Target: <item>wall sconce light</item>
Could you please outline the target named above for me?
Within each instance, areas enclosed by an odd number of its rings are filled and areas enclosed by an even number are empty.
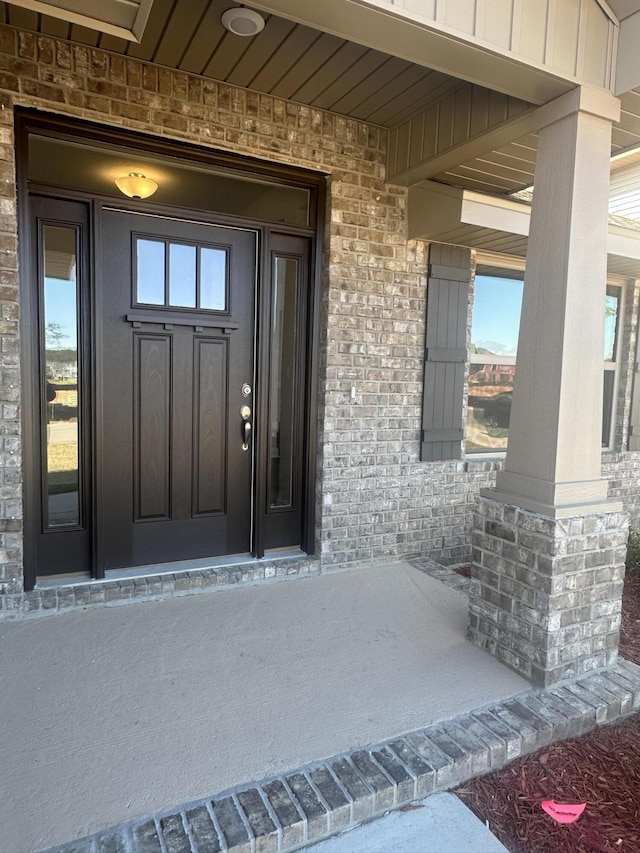
[[[139,199],[144,199],[149,197],[155,193],[158,188],[158,184],[141,173],[135,172],[131,172],[129,175],[120,177],[115,180],[115,184],[122,193],[130,198]]]

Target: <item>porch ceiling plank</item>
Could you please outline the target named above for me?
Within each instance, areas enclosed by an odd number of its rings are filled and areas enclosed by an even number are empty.
[[[621,112],[620,125],[626,128],[628,121],[634,122],[640,118],[640,94],[634,91],[625,94],[621,99]]]
[[[635,114],[624,110],[621,115],[620,123],[620,127],[627,131],[640,135],[640,114]]]
[[[522,188],[522,183],[506,179],[495,175],[491,175],[467,166],[461,166],[434,177],[434,180],[440,181],[457,186],[462,186],[466,189],[482,192],[488,192],[498,194],[509,194]]]
[[[392,57],[387,59],[382,64],[338,100],[332,104],[331,109],[341,113],[358,116],[358,108],[373,96],[379,98],[381,90],[385,90],[387,85],[391,83],[411,66],[405,61]],[[384,54],[378,54],[384,59]]]
[[[68,21],[48,15],[42,15],[40,19],[40,30],[43,34],[62,39],[68,40],[71,26]],[[4,10],[0,16],[0,21],[4,22]],[[6,6],[3,2],[2,7]]]
[[[30,30],[37,30],[38,26],[38,14],[37,12],[18,7],[8,4],[9,19],[8,23],[13,26]]]
[[[535,143],[535,139],[524,142],[519,140],[504,146],[494,149],[494,153],[500,154],[512,159],[522,161],[534,165],[536,160],[537,150]]]
[[[296,25],[293,29],[285,38],[281,44],[266,61],[256,76],[251,78],[253,88],[271,93],[280,80],[290,71],[296,67],[299,60],[313,45],[318,40],[318,33],[310,28]],[[247,51],[234,69],[227,81],[235,83],[237,78],[247,73],[248,65],[245,60],[249,51]]]
[[[202,13],[185,14],[185,10],[180,4],[176,4],[171,12],[165,29],[153,57],[155,63],[169,67],[177,67],[187,48],[194,34],[202,24],[202,19],[206,13],[207,7],[203,5]]]
[[[435,241],[441,241],[455,245],[476,247],[476,242],[481,231],[486,230],[473,225],[466,225],[455,228],[450,228],[438,234],[431,235],[431,239]]]
[[[639,140],[638,135],[619,125],[614,124],[612,128],[612,148],[619,148],[624,149],[638,144]]]
[[[536,111],[534,107],[525,110],[515,117],[490,128],[486,132],[463,140],[458,144],[454,144],[453,129],[453,110],[450,98],[445,98],[439,105],[439,137],[436,147],[432,149],[422,146],[422,160],[414,164],[410,164],[400,156],[394,157],[393,138],[398,136],[405,126],[400,126],[391,135],[391,142],[388,160],[392,179],[401,185],[410,186],[423,180],[435,178],[449,182],[442,176],[456,171],[461,164],[469,163],[491,151],[502,148],[514,139],[518,139],[530,133]],[[490,182],[484,189],[479,183],[475,188],[486,191],[497,191]],[[397,151],[399,155],[404,153],[404,148],[398,139]],[[445,113],[444,108],[448,103],[450,109]],[[430,125],[434,121],[429,119]]]
[[[622,110],[624,112],[630,112],[639,115],[640,113],[640,89],[635,89],[625,93],[621,96]]]
[[[481,160],[493,166],[504,167],[513,170],[529,174],[533,174],[533,170],[535,165],[535,156],[527,159],[508,153],[503,149],[493,151],[483,156]]]
[[[304,55],[300,56],[298,61],[281,79],[271,90],[271,94],[278,97],[289,98],[321,68],[339,49],[343,44],[343,40],[331,34],[322,33]]]
[[[98,45],[100,34],[97,30],[87,28],[81,25],[72,24],[71,28],[70,39],[77,43],[93,47]]]
[[[126,40],[110,34],[108,33],[101,33],[98,46],[102,49],[115,53],[125,54],[128,46],[131,43]]]
[[[224,78],[227,82],[261,91],[268,92],[290,67],[296,56],[292,56],[292,44],[294,51],[297,43],[302,52],[305,48],[305,41],[308,36],[308,28],[301,28],[293,22],[270,16],[263,31],[259,35],[248,41],[247,46],[240,58]],[[302,31],[296,38],[296,31]]]
[[[640,265],[636,259],[628,259],[610,255],[608,259],[608,269],[610,273],[612,273],[629,278],[638,278],[640,274]]]
[[[310,78],[306,81],[293,93],[292,98],[305,103],[315,104],[319,95],[323,93],[335,80],[348,73],[358,60],[370,50],[361,45],[344,41],[338,49],[322,67]]]
[[[471,163],[463,164],[484,172],[514,178],[519,181],[522,177],[529,177],[532,173],[533,165],[524,161],[507,158],[498,154],[498,152],[489,152],[485,155],[481,155]]]
[[[358,116],[364,120],[371,121],[378,124],[386,123],[382,119],[385,115],[387,120],[390,124],[393,117],[403,110],[411,107],[415,108],[416,100],[428,85],[432,74],[438,74],[409,64],[408,67],[385,86],[384,90],[373,93],[358,106]],[[450,78],[445,78],[448,82]]]
[[[7,6],[8,4],[4,2],[0,2],[0,23],[8,23],[8,11]]]
[[[374,50],[367,50],[346,72],[333,80],[315,99],[315,103],[319,108],[341,111],[334,107],[346,96],[350,94],[360,81],[366,82],[367,78],[391,60],[386,55]]]
[[[433,70],[419,87],[423,90],[420,95],[413,89],[407,91],[405,95],[391,102],[379,111],[371,115],[369,120],[390,127],[398,126],[431,106],[436,102],[461,86],[460,81]]]
[[[178,0],[154,0],[141,42],[137,44],[133,43],[128,47],[127,54],[133,58],[149,61],[153,58],[155,52],[166,27],[167,21],[173,7]]]
[[[324,0],[320,2],[293,0],[253,0],[254,7],[295,20],[309,26],[314,26],[378,49],[383,49],[398,57],[439,70],[445,73],[464,77],[467,81],[505,93],[532,103],[544,103],[573,88],[575,83],[568,79],[564,69],[554,67],[556,52],[540,58],[544,65],[517,59],[492,46],[480,42],[470,45],[465,38],[456,39],[448,27],[443,28],[440,20],[431,22],[426,26],[405,18],[402,11],[390,3],[372,5],[366,2],[348,2],[344,0]],[[455,11],[456,3],[442,4]],[[423,5],[414,0],[416,9]]]
[[[249,40],[246,40],[247,44],[239,44],[240,38],[229,33],[224,38],[205,69],[204,75],[252,88],[251,83],[269,60],[277,46],[288,36],[295,26],[295,22],[271,16],[267,20],[264,28],[261,33]],[[238,68],[239,74],[233,74]]]
[[[191,73],[202,74],[226,32],[221,23],[219,7],[210,5],[206,10],[198,28],[186,49],[178,65],[179,69]]]
[[[526,255],[528,241],[526,237],[506,235],[495,232],[488,232],[486,236],[480,236],[475,244],[477,249],[484,249],[488,251],[500,252],[506,254]]]

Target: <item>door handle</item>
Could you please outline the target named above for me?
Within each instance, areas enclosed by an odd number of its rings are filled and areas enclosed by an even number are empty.
[[[240,415],[242,419],[242,435],[243,439],[242,450],[246,452],[249,448],[249,444],[252,430],[252,426],[250,421],[251,415],[251,410],[249,406],[243,405],[240,410]]]

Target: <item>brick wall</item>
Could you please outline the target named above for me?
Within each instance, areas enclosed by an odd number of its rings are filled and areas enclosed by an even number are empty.
[[[15,600],[22,590],[21,540],[20,380],[18,346],[18,283],[16,243],[13,107],[25,106],[138,130],[328,173],[329,183],[321,327],[319,459],[317,490],[317,552],[324,566],[422,553],[450,563],[469,557],[473,499],[479,488],[491,484],[498,463],[479,460],[427,464],[419,462],[419,446],[425,302],[425,243],[406,240],[406,191],[384,182],[386,131],[375,126],[140,61],[0,26],[0,354],[2,359],[0,491],[0,595]]]
[[[539,686],[546,686],[616,664],[619,638],[620,616],[627,534],[627,517],[625,512],[607,512],[562,519],[554,519],[481,497],[477,502],[474,523],[469,638]]]

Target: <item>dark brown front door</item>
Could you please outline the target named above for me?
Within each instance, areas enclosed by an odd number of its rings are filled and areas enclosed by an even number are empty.
[[[103,211],[100,282],[96,297],[98,322],[96,365],[98,416],[96,435],[96,465],[98,485],[98,564],[103,570],[249,552],[251,548],[253,387],[254,383],[254,314],[257,236],[255,231],[192,223],[107,209]]]

